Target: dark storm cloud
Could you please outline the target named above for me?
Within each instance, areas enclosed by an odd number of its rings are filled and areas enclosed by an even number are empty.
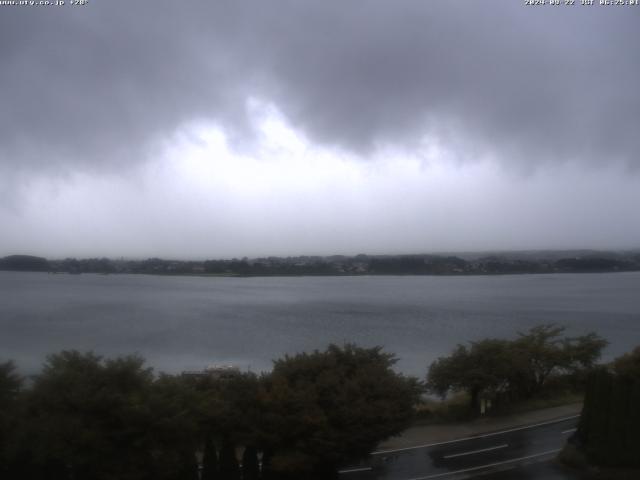
[[[84,8],[3,7],[0,16],[0,62],[2,78],[0,117],[0,166],[7,172],[86,167],[97,168],[120,166],[145,158],[148,143],[165,136],[185,122],[206,118],[220,123],[239,144],[250,143],[250,123],[246,117],[246,99],[258,98],[271,102],[314,142],[339,146],[365,155],[378,145],[397,144],[410,147],[426,133],[435,133],[455,148],[463,159],[490,152],[506,161],[529,164],[552,161],[619,162],[636,165],[640,147],[639,42],[640,7],[526,7],[520,2],[431,2],[417,1],[315,2],[285,1],[259,2],[132,2],[95,0]]]

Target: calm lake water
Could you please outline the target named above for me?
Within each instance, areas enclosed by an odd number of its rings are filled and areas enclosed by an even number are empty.
[[[25,373],[38,370],[46,355],[64,349],[90,350],[107,355],[141,353],[155,369],[173,372],[204,367],[211,363],[232,363],[254,371],[269,370],[272,359],[286,354],[326,347],[329,342],[354,342],[363,346],[381,345],[399,356],[398,370],[424,377],[430,361],[449,352],[457,343],[489,336],[512,337],[519,331],[540,323],[554,322],[566,326],[569,334],[581,334],[594,330],[611,342],[604,355],[608,360],[640,344],[640,273],[434,277],[396,276],[227,278],[171,277],[136,275],[82,275],[0,272],[0,360],[14,359]]]

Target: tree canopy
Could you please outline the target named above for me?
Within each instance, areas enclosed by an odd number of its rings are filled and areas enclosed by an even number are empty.
[[[619,377],[631,382],[636,382],[640,383],[640,346],[633,349],[630,353],[627,353],[615,359],[612,365],[614,371]]]
[[[607,342],[593,332],[577,337],[563,337],[564,327],[549,324],[536,326],[512,340],[488,339],[472,342],[467,346],[459,344],[449,356],[437,359],[429,366],[427,386],[430,391],[443,396],[452,391],[466,391],[469,395],[472,408],[476,407],[481,396],[492,398],[502,395],[511,398],[531,398],[543,389],[552,375],[580,375],[594,366]]]
[[[285,357],[275,361],[273,372],[259,376],[239,372],[229,377],[154,374],[137,355],[107,359],[90,352],[65,351],[49,356],[41,371],[25,389],[11,362],[0,365],[0,477],[31,480],[89,478],[97,480],[186,480],[198,478],[198,458],[202,463],[203,478],[227,480],[259,478],[258,453],[262,452],[270,478],[315,478],[331,478],[340,463],[355,456],[366,455],[379,441],[404,429],[410,420],[421,389],[418,381],[395,373],[392,368],[396,358],[378,348],[365,349],[352,345],[332,346],[324,351]],[[241,454],[244,465],[243,471],[238,467]]]
[[[382,440],[400,432],[409,425],[422,388],[418,381],[396,373],[392,367],[396,360],[392,354],[384,353],[380,347],[367,349],[348,344],[343,346],[331,345],[325,350],[289,356],[275,362],[272,374],[265,381],[265,431],[276,433],[265,437],[265,444],[274,454],[271,462],[280,470],[293,472],[308,471],[308,475],[333,472],[340,463],[367,454]]]
[[[44,478],[141,479],[174,479],[184,467],[184,460],[187,450],[193,457],[195,445],[188,443],[192,430],[185,416],[178,410],[179,404],[166,394],[166,387],[160,383],[155,384],[151,369],[144,367],[144,360],[136,356],[106,359],[93,354],[74,351],[65,351],[50,356],[23,399],[25,411],[17,438],[22,465],[18,466],[27,478]]]

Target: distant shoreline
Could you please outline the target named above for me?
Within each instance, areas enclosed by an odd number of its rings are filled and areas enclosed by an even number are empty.
[[[577,272],[566,271],[558,272],[514,272],[492,273],[444,273],[440,274],[430,273],[420,274],[416,273],[319,273],[266,274],[206,273],[163,273],[141,272],[114,272],[110,273],[90,272],[73,273],[61,271],[8,270],[0,268],[0,272],[27,273],[39,273],[53,275],[89,275],[118,276],[122,275],[168,277],[188,277],[211,278],[289,278],[312,277],[423,277],[498,277],[502,276],[547,275],[584,274],[634,273],[639,273],[640,269],[634,270],[581,271]]]
[[[526,252],[510,252],[482,256],[478,254],[440,255],[425,254],[403,255],[363,255],[347,256],[341,255],[323,256],[269,257],[222,260],[175,260],[156,258],[137,260],[94,258],[53,260],[29,255],[12,255],[0,259],[0,270],[79,274],[83,273],[112,274],[122,273],[180,276],[228,277],[265,277],[399,275],[414,276],[462,276],[524,274],[577,273],[607,273],[640,271],[640,250],[626,252],[568,251]]]

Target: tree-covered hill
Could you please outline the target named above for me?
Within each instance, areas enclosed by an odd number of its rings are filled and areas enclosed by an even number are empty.
[[[23,271],[47,271],[51,269],[49,263],[46,258],[28,255],[11,255],[0,259],[0,270]]]

